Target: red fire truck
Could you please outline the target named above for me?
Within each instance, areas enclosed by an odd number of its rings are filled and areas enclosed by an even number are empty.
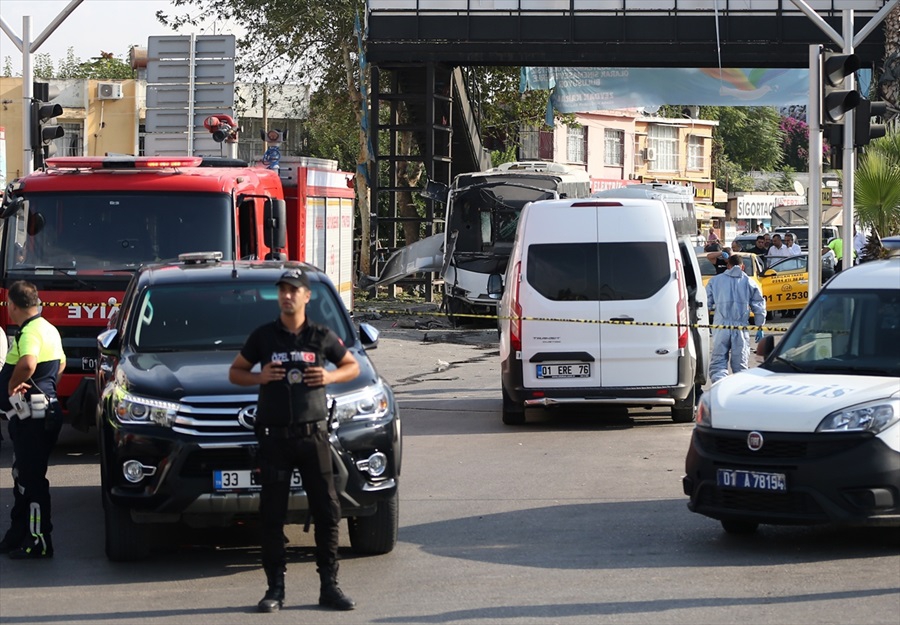
[[[93,379],[97,355],[96,337],[120,302],[132,273],[142,264],[175,258],[183,252],[220,251],[225,259],[286,258],[308,261],[326,270],[350,307],[352,243],[352,189],[347,187],[348,173],[308,166],[301,160],[282,162],[284,185],[278,172],[229,159],[192,157],[123,157],[62,157],[48,159],[46,168],[10,183],[3,197],[0,251],[0,302],[6,302],[5,290],[13,282],[24,278],[38,286],[42,301],[42,314],[60,330],[68,363],[58,391],[73,426],[87,430],[95,421],[96,401]],[[5,308],[0,306],[0,324],[9,337],[16,335]],[[329,222],[339,227],[329,233]]]

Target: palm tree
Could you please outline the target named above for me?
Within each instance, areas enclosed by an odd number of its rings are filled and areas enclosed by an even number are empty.
[[[890,125],[886,136],[871,142],[866,148],[865,153],[860,155],[855,177],[855,210],[859,217],[860,224],[871,226],[874,232],[877,245],[867,246],[867,255],[881,245],[878,238],[900,233],[900,132],[895,125]]]

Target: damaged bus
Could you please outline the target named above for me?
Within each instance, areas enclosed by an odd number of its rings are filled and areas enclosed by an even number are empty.
[[[496,314],[498,300],[488,294],[488,277],[493,274],[504,274],[511,251],[520,213],[527,203],[540,200],[589,197],[590,193],[590,178],[584,170],[571,168],[559,163],[530,161],[506,163],[486,171],[458,175],[450,187],[431,183],[423,195],[446,204],[445,232],[415,243],[396,252],[389,260],[376,284],[389,284],[415,272],[430,271],[438,272],[443,280],[443,297],[447,314]]]

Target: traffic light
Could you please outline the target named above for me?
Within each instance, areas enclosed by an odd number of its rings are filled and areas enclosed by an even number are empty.
[[[860,96],[858,91],[844,89],[844,79],[860,68],[859,58],[854,54],[840,54],[824,49],[820,57],[820,77],[821,127],[843,124],[844,113],[858,106],[860,102]]]
[[[855,146],[859,147],[867,144],[873,139],[886,136],[886,128],[885,124],[872,123],[872,118],[883,118],[887,112],[887,102],[872,102],[867,99],[862,99],[855,111],[854,138]]]
[[[40,169],[44,163],[44,159],[52,155],[54,150],[51,142],[64,136],[65,132],[61,126],[49,123],[64,112],[61,104],[50,104],[51,95],[50,84],[42,82],[33,82],[33,92],[31,118],[31,146],[33,153],[35,169]]]

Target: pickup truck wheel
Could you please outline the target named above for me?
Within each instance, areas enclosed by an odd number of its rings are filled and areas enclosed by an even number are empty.
[[[140,560],[149,556],[150,550],[149,535],[146,527],[136,523],[132,519],[129,509],[112,502],[104,489],[103,498],[103,505],[105,521],[105,549],[108,560],[115,562],[124,562]]]
[[[754,534],[757,530],[759,525],[757,522],[742,520],[728,519],[726,520],[721,520],[721,524],[726,533],[736,535],[749,535]]]
[[[521,425],[526,422],[524,406],[519,405],[512,401],[505,390],[501,387],[502,395],[502,420],[505,425]]]
[[[677,423],[689,423],[693,421],[695,417],[696,391],[696,385],[684,400],[677,401],[672,409],[672,420]]]
[[[354,552],[362,554],[385,554],[391,552],[395,547],[397,540],[399,521],[399,496],[397,491],[389,498],[378,502],[375,514],[370,516],[352,517],[348,519],[348,526],[351,545]]]

